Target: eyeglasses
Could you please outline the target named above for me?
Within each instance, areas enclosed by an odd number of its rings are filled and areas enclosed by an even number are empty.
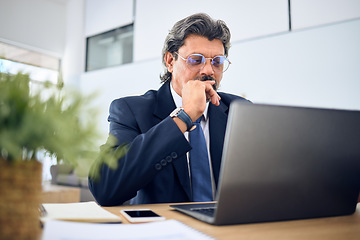
[[[216,56],[213,58],[206,58],[201,54],[192,54],[190,55],[186,58],[182,57],[178,52],[175,52],[179,57],[185,61],[188,67],[191,71],[197,72],[201,71],[204,67],[205,65],[206,59],[210,59],[211,64],[212,68],[215,72],[224,72],[227,70],[231,63],[225,56]]]

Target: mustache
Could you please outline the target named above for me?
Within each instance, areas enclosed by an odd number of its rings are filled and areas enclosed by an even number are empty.
[[[212,86],[215,91],[217,91],[218,87],[217,81],[211,76],[209,75],[204,75],[206,76],[202,76],[198,78],[196,79],[198,80],[203,81],[212,80],[216,82],[212,85]]]

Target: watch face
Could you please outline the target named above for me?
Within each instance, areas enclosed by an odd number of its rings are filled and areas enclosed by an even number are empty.
[[[176,108],[170,115],[170,117],[176,117],[182,109],[183,108]]]

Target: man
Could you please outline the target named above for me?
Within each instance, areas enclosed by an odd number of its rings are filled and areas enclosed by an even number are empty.
[[[89,179],[89,186],[98,203],[105,206],[119,205],[129,200],[131,204],[136,204],[214,200],[218,182],[225,131],[230,103],[234,100],[248,101],[240,97],[223,93],[216,93],[223,74],[231,63],[227,58],[230,45],[230,31],[223,21],[215,21],[205,14],[194,14],[176,23],[171,30],[166,38],[163,50],[163,63],[166,71],[161,77],[163,84],[158,91],[151,90],[141,96],[127,97],[115,100],[111,103],[109,119],[111,134],[117,137],[119,145],[128,144],[129,149],[126,155],[119,160],[117,169],[113,170],[104,165],[101,170],[101,179],[97,182]],[[191,140],[191,135],[197,131],[202,136],[205,153],[195,153],[201,144]],[[201,160],[197,167],[191,165],[203,157],[207,160]],[[198,119],[202,121],[195,129],[194,123]],[[196,169],[205,173],[198,173]]]

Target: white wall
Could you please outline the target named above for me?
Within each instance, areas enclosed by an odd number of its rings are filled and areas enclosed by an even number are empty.
[[[338,22],[353,19],[360,17],[360,0],[291,0],[292,29],[300,29],[320,25]]]
[[[222,0],[220,4],[218,0],[195,1],[191,0],[174,1],[164,0],[149,1],[147,0],[136,0],[136,12],[134,48],[134,60],[137,61],[160,57],[164,41],[167,34],[176,21],[195,13],[200,12],[206,12],[214,18],[224,20],[227,24],[231,31],[233,42],[237,41],[287,31],[288,29],[288,0],[243,0],[239,1],[233,0]]]
[[[65,86],[75,87],[75,88],[79,87],[81,75],[84,71],[85,67],[85,32],[84,28],[85,0],[77,0],[75,1],[68,1],[65,15],[66,19],[66,23],[65,46],[63,54],[62,63],[62,72]]]
[[[59,57],[62,57],[65,46],[65,33],[66,25],[65,21],[66,3],[65,1],[32,0],[0,0],[0,41],[2,41],[20,46],[29,49]]]
[[[243,94],[255,103],[265,103],[317,107],[351,109],[360,109],[360,19],[356,20],[297,31],[261,39],[234,44],[231,51],[231,59],[233,63],[225,74],[221,86],[221,90],[241,95]]]
[[[114,29],[122,26],[127,25],[133,22],[133,0],[96,0],[86,0],[85,11],[85,35],[90,36],[94,35]]]

